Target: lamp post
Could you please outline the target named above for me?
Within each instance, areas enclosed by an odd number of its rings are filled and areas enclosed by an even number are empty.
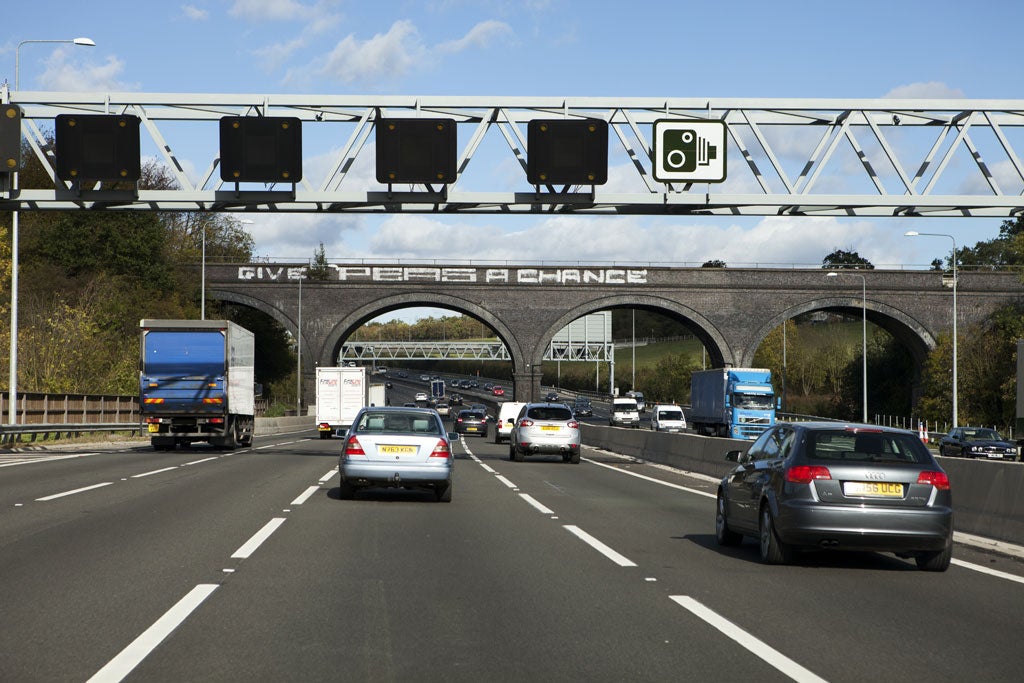
[[[9,376],[9,424],[17,424],[17,353],[18,323],[19,225],[19,213],[16,208],[12,213],[11,281],[11,322]],[[88,38],[80,37],[72,39],[46,40],[37,39],[20,41],[16,47],[15,58],[15,91],[20,91],[20,48],[27,43],[70,43],[82,46],[95,46],[95,42]],[[18,173],[11,173],[11,190],[15,195],[18,188]]]
[[[956,240],[952,235],[940,233],[926,233],[914,231],[907,231],[904,236],[913,237],[922,236],[945,237],[951,239],[953,247],[951,260],[953,273],[952,294],[952,424],[953,428],[958,427],[958,375],[957,330],[957,288],[958,284],[957,269],[957,255]]]
[[[866,334],[866,279],[864,275],[858,273],[840,272],[834,271],[826,274],[826,277],[835,278],[841,275],[848,275],[859,277],[862,281],[862,386],[862,407],[862,423],[868,423],[867,379],[867,357]]]

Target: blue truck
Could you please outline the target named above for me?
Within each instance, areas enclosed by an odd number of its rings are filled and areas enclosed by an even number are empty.
[[[754,368],[720,368],[693,372],[691,379],[691,399],[690,426],[699,434],[754,440],[775,423],[776,401],[771,382],[771,374],[768,369]]]
[[[155,450],[170,450],[196,442],[207,442],[215,447],[229,449],[252,444],[255,420],[254,335],[243,327],[226,320],[168,320],[142,319],[140,323],[140,413],[142,424]]]

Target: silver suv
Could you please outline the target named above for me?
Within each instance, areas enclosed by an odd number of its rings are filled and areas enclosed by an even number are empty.
[[[522,461],[525,456],[541,453],[561,454],[563,461],[578,464],[580,460],[580,451],[581,437],[578,423],[567,405],[560,403],[528,403],[522,407],[514,423],[510,437],[509,460]]]

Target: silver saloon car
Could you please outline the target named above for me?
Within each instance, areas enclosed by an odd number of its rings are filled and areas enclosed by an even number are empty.
[[[915,432],[874,426],[837,423],[794,423],[777,425],[760,436],[745,453],[731,451],[726,458],[738,462],[735,469],[722,479],[717,492],[716,535],[719,545],[737,545],[745,534],[758,540],[761,559],[768,564],[785,564],[793,558],[794,551],[812,549],[891,552],[900,557],[913,558],[922,570],[945,571],[952,557],[953,508],[949,479]]]
[[[339,462],[340,483],[339,496],[343,499],[351,499],[358,488],[379,487],[426,488],[433,491],[439,502],[450,502],[452,495],[452,476],[454,465],[452,441],[458,439],[458,435],[447,433],[438,413],[434,409],[398,407],[369,407],[360,410],[348,432]]]
[[[578,423],[569,407],[561,403],[528,403],[522,407],[513,425],[510,435],[509,460],[522,461],[524,456],[538,454],[560,454],[564,462],[580,463],[580,452],[581,436]]]

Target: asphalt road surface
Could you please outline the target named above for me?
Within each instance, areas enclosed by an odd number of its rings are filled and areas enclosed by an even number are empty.
[[[714,543],[714,483],[585,448],[581,465],[564,464],[559,457],[533,457],[520,464],[507,460],[508,447],[472,437],[459,444],[452,503],[434,503],[432,494],[399,490],[360,491],[353,500],[338,500],[336,466],[341,439],[321,440],[313,431],[257,438],[253,448],[229,452],[200,447],[159,454],[145,445],[0,455],[0,680],[5,681],[502,681],[784,681],[1019,681],[1021,677],[1021,616],[1024,612],[1024,562],[958,545],[947,573],[919,572],[912,561],[881,554],[810,554],[788,567],[762,565],[753,541],[725,550]]]

